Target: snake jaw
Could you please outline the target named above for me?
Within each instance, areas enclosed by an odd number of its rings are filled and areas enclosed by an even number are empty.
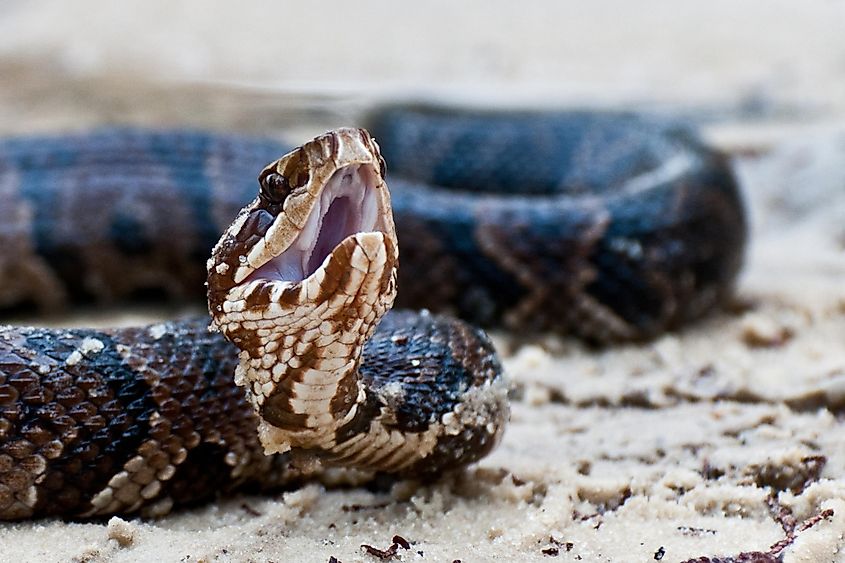
[[[384,218],[387,213],[378,195],[383,183],[376,180],[377,172],[370,165],[356,164],[339,168],[330,178],[316,199],[298,235],[288,244],[286,249],[251,272],[246,279],[274,279],[282,281],[303,281],[315,273],[331,253],[344,239],[357,233],[382,232],[386,230]]]
[[[324,277],[332,250],[356,233],[381,232],[395,250],[397,246],[389,193],[384,180],[384,163],[377,144],[365,130],[346,128],[327,133],[290,152],[266,167],[259,176],[261,195],[242,211],[215,247],[208,265],[208,295],[213,327],[221,327],[225,322],[224,303],[242,297],[244,288],[255,281],[278,282],[276,297],[281,295],[280,288],[308,282],[312,277]],[[250,306],[263,307],[268,303],[254,301]],[[267,189],[271,179],[275,190]],[[269,292],[262,292],[263,296],[270,297]]]

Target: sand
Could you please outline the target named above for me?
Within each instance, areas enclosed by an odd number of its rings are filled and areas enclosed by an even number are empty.
[[[329,479],[275,496],[237,496],[151,522],[125,519],[86,523],[53,520],[0,525],[0,561],[256,561],[379,561],[362,546],[395,551],[394,561],[675,561],[761,551],[791,562],[845,561],[845,148],[845,49],[841,41],[842,2],[690,2],[674,12],[655,0],[634,3],[608,0],[577,6],[549,2],[524,9],[514,2],[435,3],[397,8],[385,0],[359,6],[340,2],[280,7],[257,3],[185,2],[178,9],[163,0],[127,3],[19,1],[0,3],[0,133],[78,129],[106,122],[188,125],[285,135],[296,142],[325,127],[344,123],[377,100],[414,97],[499,105],[607,105],[676,111],[701,123],[710,141],[733,153],[752,219],[752,243],[734,301],[701,322],[647,344],[595,350],[569,339],[493,334],[513,386],[513,419],[500,447],[477,466],[431,485],[403,482],[378,487],[343,485]],[[129,322],[150,317],[138,312],[78,317],[71,322]],[[399,41],[393,27],[396,21],[408,24]]]

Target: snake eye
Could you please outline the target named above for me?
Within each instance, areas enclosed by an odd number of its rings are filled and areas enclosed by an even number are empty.
[[[265,176],[260,181],[260,197],[269,203],[276,204],[282,203],[292,190],[286,178],[280,174],[275,172],[271,172]]]

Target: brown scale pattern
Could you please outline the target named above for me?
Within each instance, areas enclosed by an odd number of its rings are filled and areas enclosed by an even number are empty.
[[[236,350],[220,336],[208,332],[206,318],[144,327],[107,331],[3,327],[0,331],[0,521],[50,516],[85,517],[118,514],[163,515],[176,506],[187,505],[241,488],[273,489],[295,483],[303,476],[286,455],[265,456],[256,435],[257,417],[231,377],[237,362]],[[368,398],[358,417],[339,432],[341,440],[363,431],[385,409],[398,412],[393,428],[406,433],[424,432],[468,399],[472,391],[490,384],[499,388],[504,402],[504,386],[493,346],[482,332],[456,320],[431,315],[404,312],[388,314],[365,346],[361,374]],[[481,459],[496,443],[487,423],[501,429],[508,412],[503,402],[495,413],[488,413],[456,435],[440,435],[437,447],[426,460],[401,472],[410,475],[436,475]],[[414,390],[402,404],[384,403],[383,386],[398,381]]]
[[[265,457],[257,441],[255,416],[230,378],[237,360],[230,343],[208,332],[205,319],[140,328],[106,331],[3,328],[0,332],[0,520],[53,515],[87,515],[142,512],[149,514],[166,512],[173,504],[192,503],[251,481],[267,487],[284,482],[288,475],[283,458]]]

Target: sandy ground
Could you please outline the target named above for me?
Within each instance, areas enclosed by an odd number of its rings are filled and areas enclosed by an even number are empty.
[[[669,108],[700,121],[712,141],[733,152],[753,220],[752,244],[734,303],[701,323],[648,344],[597,351],[553,336],[518,341],[509,334],[493,334],[513,383],[513,418],[500,449],[476,467],[428,487],[404,481],[384,490],[316,484],[272,497],[237,497],[154,521],[0,523],[0,561],[275,561],[378,561],[362,545],[385,549],[401,535],[395,561],[677,561],[700,556],[727,556],[756,550],[782,556],[784,562],[845,561],[845,195],[845,44],[841,40],[843,2],[690,2],[677,14],[655,0],[633,3],[608,0],[587,4],[543,3],[525,9],[512,1],[396,7],[386,0],[362,5],[324,1],[323,9],[255,3],[185,2],[174,8],[162,0],[118,4],[93,1],[70,4],[50,0],[0,2],[0,133],[82,128],[104,122],[193,125],[288,135],[298,141],[318,129],[345,122],[372,101],[386,98],[431,97],[489,104],[548,105],[590,104]],[[406,24],[398,44],[394,21]]]

